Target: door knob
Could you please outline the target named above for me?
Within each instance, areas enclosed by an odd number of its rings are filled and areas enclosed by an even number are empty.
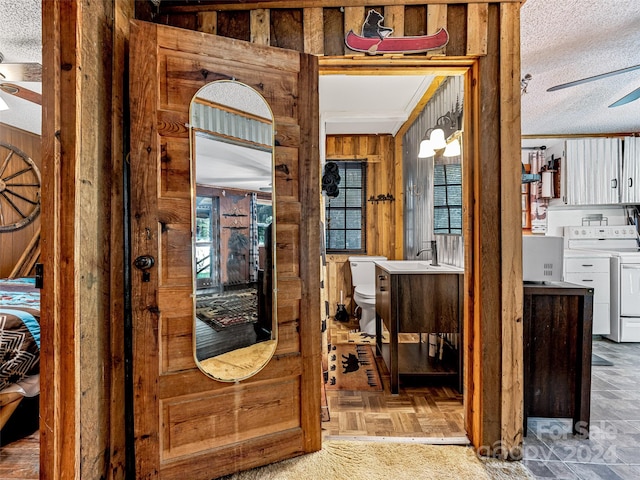
[[[143,255],[136,258],[134,262],[134,266],[139,269],[143,271],[143,279],[142,277],[143,282],[150,282],[150,274],[148,270],[155,265],[155,260],[153,256],[147,255]]]
[[[144,255],[136,258],[134,262],[134,266],[139,269],[141,270],[145,270],[151,268],[155,263],[155,258],[149,255]]]

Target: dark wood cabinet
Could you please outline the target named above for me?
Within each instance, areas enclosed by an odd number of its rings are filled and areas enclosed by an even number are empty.
[[[377,265],[376,270],[376,342],[378,354],[385,356],[389,367],[391,378],[391,393],[398,393],[400,375],[453,377],[458,380],[458,386],[460,390],[461,342],[461,312],[462,304],[461,293],[463,289],[461,273],[391,274]],[[457,349],[447,347],[447,355],[442,358],[428,356],[429,345],[425,342],[411,343],[398,343],[398,333],[446,333],[457,334]],[[382,326],[383,322],[389,332],[388,353],[382,341]]]
[[[573,418],[573,433],[588,437],[590,409],[592,345],[593,289],[572,284],[559,282],[547,284],[524,284],[523,322],[524,356],[524,432],[526,432],[528,417]]]

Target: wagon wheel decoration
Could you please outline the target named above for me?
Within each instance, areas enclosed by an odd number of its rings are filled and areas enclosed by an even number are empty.
[[[26,226],[36,218],[40,211],[40,194],[41,180],[40,173],[35,163],[23,152],[14,146],[0,141],[0,232],[6,232],[18,230]]]

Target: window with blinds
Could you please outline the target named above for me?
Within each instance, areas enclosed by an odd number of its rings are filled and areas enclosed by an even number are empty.
[[[439,164],[434,166],[434,234],[462,234],[462,173],[460,164]]]
[[[366,249],[366,162],[352,161],[337,161],[340,178],[338,197],[327,197],[325,213],[326,237],[326,248],[329,253],[364,253]]]

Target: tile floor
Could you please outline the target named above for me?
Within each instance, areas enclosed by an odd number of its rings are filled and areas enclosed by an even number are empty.
[[[527,436],[524,441],[524,463],[537,479],[590,480],[623,480],[640,479],[640,343],[617,343],[594,337],[593,353],[615,364],[611,366],[592,366],[591,423],[589,440],[574,438],[571,434],[571,420],[529,418]]]

